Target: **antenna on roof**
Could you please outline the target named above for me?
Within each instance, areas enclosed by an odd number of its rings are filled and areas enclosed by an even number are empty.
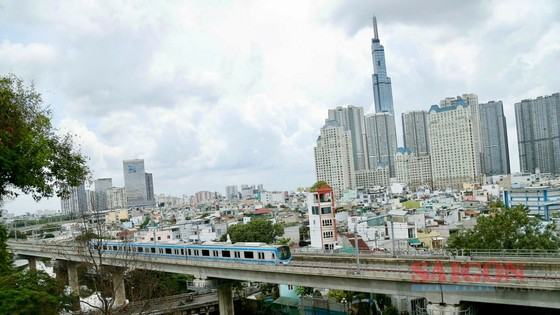
[[[378,34],[377,21],[376,16],[373,16],[373,23],[374,35],[374,39],[378,39]]]

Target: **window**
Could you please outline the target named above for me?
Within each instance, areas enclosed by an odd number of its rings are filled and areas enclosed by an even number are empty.
[[[263,252],[258,252],[258,259],[265,259],[265,253]]]
[[[294,289],[293,285],[288,285],[287,288],[288,286],[288,290],[294,290]]]
[[[194,256],[199,256],[199,251],[200,250],[196,249],[194,251]]]
[[[164,249],[163,248],[159,248],[159,254],[164,254]]]
[[[115,244],[113,247],[113,251],[117,251],[117,247]]]
[[[332,238],[334,234],[333,233],[332,231],[325,231],[327,232],[323,232],[323,237],[326,238]]]
[[[179,250],[181,251],[181,255],[185,255],[184,250],[184,249]]]
[[[172,254],[172,249],[170,248],[165,248],[165,254]]]
[[[254,257],[254,253],[251,251],[245,251],[244,254],[244,258],[249,259],[253,259]]]
[[[235,258],[240,258],[240,252],[239,251],[235,251],[234,254]]]
[[[191,249],[187,249],[188,255],[191,256],[192,256],[192,254]]]
[[[214,257],[218,257],[219,255],[217,250],[213,250],[213,255]]]
[[[153,241],[155,239],[152,237],[151,236],[150,241]]]
[[[161,237],[159,236],[156,238],[159,240],[161,240]]]
[[[222,250],[222,257],[231,257],[230,252],[231,251],[226,250]]]
[[[203,249],[202,252],[202,256],[210,256],[210,252],[209,250]]]
[[[144,249],[142,247],[138,247],[137,250],[139,253],[142,253]]]
[[[317,206],[312,206],[312,214],[314,215],[318,215],[319,213],[319,207]]]
[[[167,239],[170,239],[170,235],[167,235]]]
[[[332,226],[332,220],[330,219],[325,220],[321,221],[323,222],[323,226]]]
[[[107,250],[107,245],[103,245],[103,250]]]
[[[151,253],[156,253],[156,250],[153,246],[151,249]]]
[[[330,214],[331,212],[331,207],[325,207],[321,208],[321,214]]]

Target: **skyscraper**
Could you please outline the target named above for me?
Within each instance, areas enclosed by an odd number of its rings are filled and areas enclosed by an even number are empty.
[[[95,198],[95,209],[99,211],[105,210],[108,209],[107,196],[107,190],[111,188],[112,186],[112,179],[110,178],[102,178],[95,180],[94,184]]]
[[[516,119],[520,162],[521,171],[534,173],[537,168],[542,172],[556,174],[560,174],[560,93],[556,93],[549,96],[541,96],[534,99],[527,99],[515,104]]]
[[[61,199],[61,209],[62,213],[67,214],[82,215],[88,211],[88,198],[85,186],[85,184],[81,184],[80,186],[70,188],[70,195],[66,198]]]
[[[419,155],[425,154],[429,154],[428,136],[427,119],[427,111],[411,111],[402,114],[403,135],[404,143],[404,147]]]
[[[226,187],[226,198],[229,200],[235,200],[239,199],[239,195],[238,186],[236,185],[229,185],[227,186]]]
[[[149,175],[145,172],[143,159],[123,160],[123,169],[126,195],[128,207],[149,206],[154,205],[153,194],[153,184],[151,180],[151,174]],[[148,188],[151,189],[152,200],[148,200]],[[149,184],[152,188],[148,187]]]
[[[366,136],[366,140],[368,159],[368,164],[370,169],[375,169],[379,167],[388,167],[389,171],[390,177],[394,177],[395,173],[394,166],[394,159],[397,148],[396,131],[394,118],[391,113],[384,112],[367,115],[365,116]]]
[[[345,190],[355,188],[355,178],[352,151],[352,143],[350,133],[347,131],[334,120],[326,120],[324,127],[321,128],[321,132],[314,150],[317,181],[326,181],[334,191],[335,198],[340,198]]]
[[[376,17],[373,17],[374,38],[372,40],[372,55],[374,70],[372,77],[375,108],[375,112],[387,112],[394,115],[393,101],[391,79],[387,76],[387,72],[385,60],[385,54],[383,45],[381,45],[378,34],[377,23]]]
[[[481,148],[481,170],[482,174],[489,176],[493,175],[510,174],[510,168],[506,121],[503,111],[503,106],[502,101],[491,101],[487,103],[479,104],[479,120]]]
[[[473,114],[467,101],[463,99],[459,99],[450,104],[441,107],[437,105],[433,105],[430,109],[428,116],[428,124],[429,142],[431,163],[433,186],[437,189],[443,189],[452,188],[457,189],[461,188],[463,183],[471,183],[478,179],[478,170],[476,162],[477,158],[476,154],[477,150],[473,137],[473,133],[476,132],[473,128]]]
[[[153,204],[154,202],[155,204],[154,190],[153,181],[153,177],[152,173],[145,173],[146,177],[145,176],[146,182],[146,196],[147,200]]]
[[[354,163],[354,170],[362,170],[367,168],[367,160],[365,150],[365,132],[363,108],[350,105],[346,107],[339,106],[334,109],[329,109],[328,114],[328,119],[335,121],[347,131],[349,131],[351,137],[353,152],[352,152]]]

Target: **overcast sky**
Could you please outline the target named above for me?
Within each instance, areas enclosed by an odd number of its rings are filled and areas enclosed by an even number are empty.
[[[13,73],[34,84],[52,109],[56,128],[75,134],[83,152],[88,155],[93,177],[112,177],[114,185],[123,186],[122,159],[145,158],[146,170],[153,173],[156,193],[179,195],[205,190],[223,191],[227,184],[262,183],[268,189],[289,190],[314,183],[313,145],[330,107],[348,104],[364,106],[366,113],[373,112],[371,44],[372,31],[371,16],[377,15],[381,42],[385,47],[388,72],[392,82],[399,137],[402,133],[399,113],[416,109],[427,109],[444,97],[470,93],[479,94],[479,101],[503,100],[507,119],[512,170],[519,170],[513,104],[519,100],[560,91],[560,1],[394,1],[165,1],[0,1],[0,74]],[[6,204],[7,211],[19,213],[45,208],[56,209],[60,206],[57,198],[35,204],[30,198],[21,197]]]

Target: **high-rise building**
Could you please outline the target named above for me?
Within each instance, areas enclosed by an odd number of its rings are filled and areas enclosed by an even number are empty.
[[[229,185],[227,186],[226,187],[226,198],[229,200],[235,200],[239,199],[239,195],[238,186],[236,185]]]
[[[125,188],[121,187],[112,187],[106,191],[107,201],[107,205],[108,209],[116,209],[125,208],[127,205],[126,195],[125,192]]]
[[[437,189],[445,189],[449,188],[460,189],[463,183],[471,183],[479,180],[479,171],[477,163],[477,150],[473,135],[476,131],[473,127],[473,113],[467,101],[463,99],[458,99],[452,103],[441,107],[437,105],[433,105],[430,109],[428,116],[428,123],[429,143],[432,173],[433,186]]]
[[[356,181],[356,188],[371,191],[378,187],[389,187],[390,183],[389,168],[387,167],[378,167],[374,169],[361,170],[355,171]]]
[[[123,160],[123,168],[127,206],[132,207],[153,206],[155,203],[153,196],[153,183],[151,179],[151,174],[149,175],[145,172],[143,159]],[[150,188],[152,200],[148,199],[148,189]],[[148,187],[149,184],[152,187]]]
[[[391,79],[387,76],[387,72],[385,60],[385,54],[383,45],[381,45],[378,34],[377,23],[376,17],[373,17],[374,38],[372,40],[372,55],[374,70],[372,77],[375,108],[375,112],[386,112],[391,113],[394,117],[393,99],[392,92]]]
[[[321,129],[314,151],[317,180],[327,182],[334,191],[335,198],[341,198],[344,191],[355,187],[355,178],[352,151],[352,143],[350,133],[347,131],[335,121],[331,120],[326,120],[325,124]]]
[[[329,109],[328,114],[328,119],[336,121],[341,126],[350,133],[352,143],[354,166],[354,170],[362,170],[367,168],[367,164],[365,138],[364,113],[363,108],[349,105],[350,106],[343,107],[339,106],[334,109]]]
[[[106,195],[107,190],[111,188],[112,186],[112,179],[110,178],[101,178],[94,181],[95,203],[95,210],[101,211],[104,210],[108,209],[107,198],[107,193]]]
[[[560,93],[556,93],[549,96],[541,96],[534,99],[527,99],[515,104],[520,166],[522,172],[534,172],[538,168],[540,172],[547,173],[560,174]]]
[[[152,173],[145,173],[146,187],[146,192],[147,200],[150,202],[155,203],[154,189],[153,182],[153,177]]]
[[[85,184],[81,184],[80,186],[70,188],[70,195],[66,198],[61,198],[61,212],[65,214],[83,215],[84,213],[88,212],[88,198],[85,186]]]
[[[309,222],[309,230],[311,243],[311,247],[327,250],[332,250],[337,246],[338,242],[335,211],[335,201],[332,188],[328,186],[321,186],[323,187],[318,187],[316,191],[307,194],[307,202]]]
[[[430,155],[424,153],[420,154],[413,152],[407,148],[399,148],[395,158],[395,165],[396,179],[401,182],[407,185],[410,191],[415,191],[419,188],[423,187],[432,188],[432,176]]]
[[[506,174],[510,174],[510,168],[508,144],[506,120],[503,111],[503,106],[502,101],[491,101],[487,103],[479,104],[479,121],[481,148],[481,173],[487,176]]]
[[[376,169],[379,167],[388,167],[390,176],[394,178],[394,157],[396,152],[397,146],[395,123],[393,115],[389,113],[384,112],[367,115],[365,116],[366,136],[366,143],[368,158],[368,164],[370,169]]]
[[[429,154],[428,136],[427,119],[427,115],[428,115],[426,111],[411,111],[402,114],[403,137],[404,141],[404,147],[418,154]]]

